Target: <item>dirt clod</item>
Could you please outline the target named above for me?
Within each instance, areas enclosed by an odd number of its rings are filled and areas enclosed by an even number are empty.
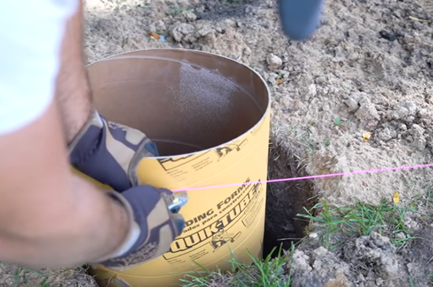
[[[273,54],[271,54],[267,56],[266,60],[269,66],[267,67],[271,70],[274,70],[278,68],[283,64],[282,59],[277,56]]]
[[[332,253],[322,247],[316,249],[307,251],[302,251],[296,250],[293,257],[293,270],[294,274],[292,287],[311,286],[311,287],[332,286],[352,287],[354,283],[349,283],[353,280],[350,273],[350,266],[338,258]]]

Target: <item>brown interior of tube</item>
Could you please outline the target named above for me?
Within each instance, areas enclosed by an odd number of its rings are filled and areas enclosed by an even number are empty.
[[[88,67],[90,81],[96,108],[109,120],[121,123],[141,130],[158,145],[160,156],[177,155],[214,147],[229,141],[241,135],[258,123],[266,111],[269,99],[266,87],[259,77],[247,67],[226,59],[210,54],[192,51],[163,49],[134,52],[113,57],[93,64]]]

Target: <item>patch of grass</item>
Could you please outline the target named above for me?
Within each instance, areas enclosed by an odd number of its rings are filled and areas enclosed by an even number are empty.
[[[313,154],[315,151],[314,143],[312,137],[312,133],[310,129],[308,128],[307,127],[306,131],[299,131],[296,133],[296,137],[298,141],[301,145],[305,147],[308,154]]]
[[[196,263],[202,270],[198,271],[186,272],[188,279],[181,279],[181,287],[203,287],[220,286],[216,284],[225,284],[222,286],[233,287],[237,286],[242,287],[290,287],[291,283],[291,277],[290,268],[293,258],[294,244],[288,254],[282,254],[281,246],[276,257],[272,259],[272,255],[276,249],[275,247],[270,254],[266,256],[264,260],[256,258],[248,251],[248,254],[254,264],[247,264],[237,261],[233,253],[228,261],[231,265],[233,271],[223,274],[220,270],[214,271],[210,271],[200,264]]]
[[[408,209],[416,213],[420,213],[422,217],[425,217],[431,220],[433,219],[433,191],[431,187],[429,187],[426,192],[425,194],[420,193],[416,195],[411,199],[411,203],[408,207]]]
[[[413,279],[411,279],[413,278],[409,276],[409,282],[411,287],[416,287],[416,286]]]
[[[408,241],[415,238],[411,236],[413,232],[404,225],[406,214],[410,207],[402,207],[384,200],[378,205],[374,205],[358,202],[354,205],[339,207],[332,207],[325,201],[318,203],[310,210],[304,209],[307,214],[298,214],[298,216],[308,219],[312,225],[316,227],[315,230],[319,237],[321,244],[328,249],[331,250],[345,243],[344,238],[350,239],[350,237],[368,235],[373,231],[389,237],[394,245],[399,246],[404,244]],[[313,215],[316,210],[318,215]]]
[[[30,282],[29,281],[27,277],[27,274],[30,273],[36,274],[37,276],[45,278],[41,284],[40,287],[45,287],[48,281],[48,277],[50,276],[41,272],[26,268],[20,267],[19,267],[14,277],[14,287],[22,286],[22,284],[26,284]]]
[[[47,287],[53,285],[58,286],[57,282],[62,282],[66,286],[95,286],[93,280],[90,275],[87,275],[81,264],[73,268],[48,269],[44,269],[43,272],[11,264],[0,262],[3,268],[7,267],[7,271],[3,270],[7,275],[10,270],[9,274],[13,274],[13,283],[10,287]]]
[[[14,287],[20,286],[19,285],[21,272],[23,271],[23,268],[18,268],[18,269],[14,277]]]

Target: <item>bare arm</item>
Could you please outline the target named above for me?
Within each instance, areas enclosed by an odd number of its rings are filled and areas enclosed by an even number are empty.
[[[0,54],[0,137],[0,261],[9,261],[33,268],[69,266],[80,263],[95,261],[117,249],[125,238],[130,226],[123,208],[94,187],[72,174],[66,148],[58,102],[52,100],[54,78],[57,70],[56,54],[64,18],[59,11],[65,11],[64,7],[74,1],[52,1],[44,0],[33,3],[25,3],[18,1],[10,1],[0,11],[0,38],[7,52]],[[89,107],[85,101],[74,103],[70,113],[78,116],[68,131],[78,130],[87,117],[86,111]],[[79,88],[79,83],[72,83],[66,78],[64,82]],[[35,13],[34,9],[39,9],[45,13]],[[65,40],[64,47],[72,43]],[[74,100],[86,100],[74,96]],[[83,110],[80,114],[75,108]],[[16,29],[9,29],[12,24]]]
[[[66,140],[69,143],[81,129],[89,117],[92,106],[92,100],[91,93],[85,67],[85,63],[83,47],[83,24],[82,1],[80,0],[80,6],[77,12],[68,22],[66,26],[65,36],[62,43],[61,58],[61,65],[56,85],[56,99],[58,103],[61,114]]]
[[[0,137],[0,151],[10,151],[1,153],[0,170],[1,177],[0,190],[0,260],[12,262],[35,268],[44,267],[70,266],[76,264],[95,261],[116,249],[124,238],[129,227],[125,213],[122,208],[91,185],[72,175],[67,158],[67,152],[64,143],[58,110],[53,103],[41,118],[20,130]]]
[[[180,214],[171,212],[168,208],[173,199],[171,191],[146,185],[132,187],[126,171],[118,162],[124,163],[135,155],[152,154],[152,144],[143,133],[117,125],[110,127],[96,112],[92,113],[94,122],[88,121],[92,104],[82,57],[81,42],[81,8],[69,22],[65,38],[61,34],[65,19],[67,8],[75,0],[65,1],[42,0],[35,2],[9,1],[5,9],[0,9],[0,21],[17,25],[14,32],[6,25],[0,25],[0,39],[5,39],[4,45],[15,58],[5,53],[0,53],[0,140],[0,260],[16,263],[32,268],[69,266],[81,263],[97,262],[113,267],[134,266],[158,257],[168,250],[172,241],[181,233],[185,225],[184,219]],[[89,183],[75,176],[71,170],[71,164],[94,178],[106,178],[123,193],[112,192],[110,198]],[[60,68],[55,92],[52,87],[57,74],[58,60],[58,45],[62,41]],[[106,146],[116,145],[116,153],[112,155]],[[38,14],[25,5],[45,12]],[[30,22],[38,23],[31,27]]]

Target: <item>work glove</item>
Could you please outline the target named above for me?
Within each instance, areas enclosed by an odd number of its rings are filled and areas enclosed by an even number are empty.
[[[307,40],[316,31],[319,26],[319,22],[323,5],[326,0],[278,0],[280,18],[285,35],[290,39],[300,41]]]
[[[87,123],[75,137],[69,145],[69,156],[71,165],[81,172],[104,184],[108,185],[118,192],[121,192],[129,188],[138,184],[138,182],[133,182],[134,164],[142,158],[157,156],[158,152],[156,145],[142,132],[132,128],[116,123],[108,121],[95,110],[93,110]]]
[[[135,163],[144,157],[151,157],[159,155],[156,145],[147,138],[145,134],[137,130],[117,123],[109,122],[94,109],[91,114],[86,124],[69,145],[69,152],[70,162],[76,169],[102,183],[110,186],[116,191],[104,191],[118,201],[126,210],[130,219],[130,233],[122,245],[116,252],[96,262],[113,269],[123,270],[156,258],[169,250],[171,244],[183,231],[185,224],[184,217],[177,212],[180,210],[170,210],[169,205],[175,200],[172,192],[166,189],[160,189],[147,185],[138,185],[133,176]]]
[[[170,212],[168,206],[173,200],[173,196],[171,191],[164,189],[158,189],[148,185],[143,185],[131,188],[121,193],[113,191],[106,191],[110,196],[124,207],[128,215],[130,229],[127,236],[119,248],[111,254],[98,260],[95,264],[101,264],[114,270],[124,270],[157,258],[169,250],[171,244],[182,231],[185,225],[183,218],[180,214]]]

